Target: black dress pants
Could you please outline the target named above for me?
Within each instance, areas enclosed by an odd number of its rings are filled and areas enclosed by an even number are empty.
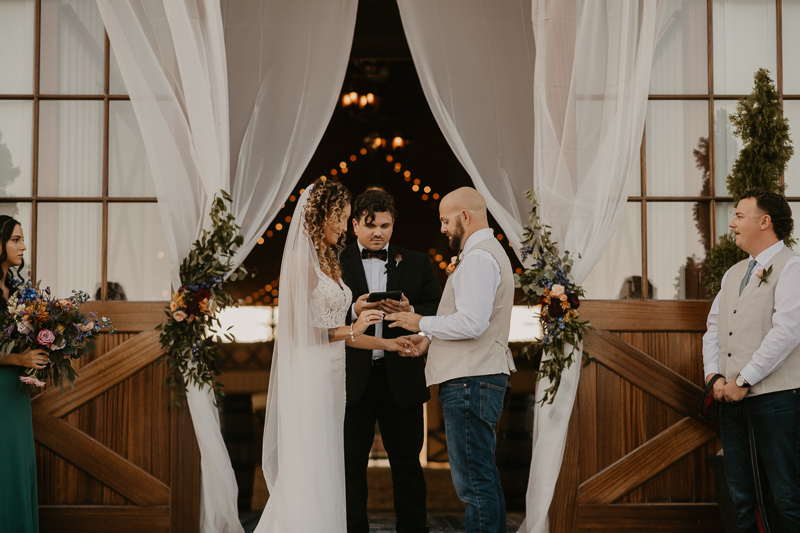
[[[397,405],[390,391],[385,366],[379,364],[372,367],[368,383],[363,396],[357,404],[346,406],[344,434],[347,520],[347,533],[369,533],[367,513],[367,469],[369,454],[374,438],[375,423],[378,422],[391,467],[397,533],[427,533],[426,518],[426,485],[419,459],[424,436],[423,404],[404,409]]]

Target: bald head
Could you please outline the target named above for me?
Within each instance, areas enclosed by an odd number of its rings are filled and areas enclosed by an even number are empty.
[[[439,206],[441,227],[441,232],[448,236],[451,247],[459,252],[468,238],[477,231],[488,227],[487,209],[485,200],[475,189],[468,187],[462,187],[446,195],[442,200]]]
[[[440,213],[449,213],[461,211],[469,211],[474,218],[486,221],[486,227],[488,227],[488,220],[485,200],[476,190],[470,187],[462,187],[446,195],[442,200],[440,204]]]

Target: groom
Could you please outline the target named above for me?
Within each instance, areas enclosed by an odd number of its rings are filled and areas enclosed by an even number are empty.
[[[367,504],[367,467],[377,419],[391,466],[397,532],[426,532],[426,485],[419,459],[424,439],[423,405],[430,397],[425,378],[425,365],[422,358],[403,358],[395,352],[388,353],[346,348],[346,405],[344,433],[347,521],[347,533],[368,533]],[[353,322],[364,310],[380,308],[387,313],[409,311],[433,316],[441,298],[441,289],[426,255],[389,244],[397,214],[392,197],[384,191],[372,189],[365,192],[353,201],[353,226],[359,241],[346,247],[341,254],[342,277],[352,291],[354,300],[348,320]],[[396,338],[410,333],[403,330],[385,328],[383,323],[367,329],[367,334],[387,338]],[[401,299],[369,303],[369,293],[402,290]]]
[[[441,232],[447,236],[451,247],[460,253],[455,269],[449,276],[436,317],[424,317],[412,312],[400,312],[386,316],[387,320],[394,321],[389,327],[424,332],[433,338],[422,337],[418,345],[419,353],[428,352],[426,374],[428,386],[439,384],[439,397],[444,412],[446,436],[451,473],[458,496],[466,505],[466,533],[491,532],[506,533],[505,502],[495,461],[495,427],[500,414],[509,376],[515,367],[508,345],[514,285],[510,261],[488,225],[486,205],[483,197],[472,188],[463,187],[445,196],[440,203]],[[417,335],[408,338],[416,341],[421,338]]]

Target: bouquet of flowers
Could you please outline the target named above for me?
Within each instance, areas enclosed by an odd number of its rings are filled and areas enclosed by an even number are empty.
[[[1,330],[0,335],[0,357],[5,357],[14,350],[23,351],[28,348],[41,348],[48,352],[49,364],[44,369],[27,369],[20,381],[31,389],[44,387],[48,377],[63,390],[62,378],[66,378],[70,386],[74,391],[74,379],[77,375],[72,366],[73,359],[92,352],[95,346],[89,339],[106,327],[112,335],[115,331],[111,321],[105,317],[99,318],[93,313],[82,313],[80,307],[90,297],[84,291],[72,291],[72,297],[58,299],[52,296],[49,288],[40,289],[40,282],[28,282],[18,284],[9,298],[5,309],[0,309]]]
[[[182,405],[174,399],[176,391],[180,393],[187,383],[194,383],[201,388],[206,385],[213,387],[217,396],[222,394],[221,385],[216,379],[222,372],[221,362],[218,356],[221,342],[217,334],[222,333],[228,340],[234,340],[231,334],[217,331],[220,325],[216,313],[234,303],[232,296],[223,289],[225,282],[245,278],[247,271],[242,267],[234,269],[232,262],[235,249],[244,243],[233,214],[227,212],[226,202],[231,202],[231,198],[225,191],[221,191],[221,198],[215,196],[210,214],[213,224],[212,231],[204,230],[202,237],[195,242],[189,254],[180,264],[180,278],[183,285],[174,293],[166,311],[167,323],[159,326],[162,330],[160,341],[167,354],[166,360],[171,372],[165,380],[166,387],[172,389],[172,402],[176,405]]]
[[[585,294],[583,288],[570,280],[569,276],[573,263],[568,251],[561,256],[555,242],[551,241],[549,226],[543,225],[538,216],[538,205],[532,191],[527,191],[526,195],[531,202],[532,207],[529,225],[525,229],[522,252],[523,263],[529,256],[533,258],[532,264],[521,274],[515,274],[515,286],[522,289],[529,306],[541,305],[540,319],[543,335],[541,340],[523,348],[523,354],[530,356],[548,354],[550,357],[542,357],[539,374],[548,378],[552,385],[544,391],[542,402],[552,403],[560,384],[562,371],[573,363],[575,350],[583,338],[586,328],[592,328],[590,323],[579,319],[580,298]],[[584,352],[585,359],[590,356]]]

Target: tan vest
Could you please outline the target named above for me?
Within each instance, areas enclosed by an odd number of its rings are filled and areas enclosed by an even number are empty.
[[[756,276],[752,278],[739,297],[740,284],[748,268],[749,258],[734,265],[729,271],[720,300],[718,329],[719,343],[719,362],[720,372],[727,381],[735,380],[740,371],[748,364],[772,327],[772,317],[774,310],[775,290],[782,270],[789,259],[797,254],[788,248],[783,248],[765,267],[772,266],[773,270],[766,281],[759,286],[760,279]],[[788,355],[783,363],[771,374],[750,388],[748,396],[763,394],[800,387],[800,345]]]
[[[426,365],[426,377],[428,386],[457,378],[482,375],[507,374],[516,370],[508,343],[514,292],[514,285],[511,264],[502,247],[496,239],[487,239],[475,245],[472,249],[482,249],[492,254],[500,266],[501,276],[494,300],[488,327],[479,338],[453,341],[433,337]],[[456,314],[455,293],[452,284],[454,273],[448,279],[437,312],[437,316]]]

